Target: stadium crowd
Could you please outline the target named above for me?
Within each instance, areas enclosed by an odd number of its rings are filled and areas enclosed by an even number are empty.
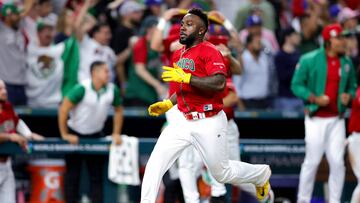
[[[262,110],[303,111],[304,107],[303,101],[294,95],[291,85],[295,71],[301,56],[324,46],[324,39],[334,37],[332,32],[325,36],[323,30],[329,24],[339,24],[341,28],[341,37],[344,41],[344,56],[351,59],[356,75],[360,72],[360,1],[354,0],[202,0],[0,0],[0,81],[5,83],[9,102],[14,106],[27,106],[33,108],[58,109],[63,110],[62,131],[63,139],[75,144],[79,141],[68,132],[76,134],[73,128],[83,128],[70,119],[70,128],[66,130],[66,117],[71,108],[79,111],[94,108],[90,105],[80,110],[74,106],[78,104],[83,105],[90,98],[84,89],[95,90],[91,98],[108,97],[100,114],[105,116],[93,123],[104,123],[107,107],[112,104],[119,113],[118,121],[122,120],[122,107],[147,107],[157,101],[167,98],[173,89],[161,80],[162,65],[171,66],[171,54],[182,46],[178,41],[181,19],[190,8],[198,7],[207,12],[210,22],[207,40],[214,44],[231,65],[238,68],[232,71],[232,79],[236,92],[238,110]],[[121,126],[116,126],[113,135],[120,144]],[[99,125],[95,131],[81,133],[85,135],[100,131],[103,125]],[[105,87],[109,82],[116,84],[109,89]],[[77,178],[80,169],[71,176]],[[97,87],[94,81],[100,81],[101,86]],[[89,85],[85,87],[79,87],[79,83]],[[184,66],[192,68],[190,62]],[[70,197],[75,202],[78,197]],[[44,138],[36,134],[39,140]],[[93,119],[91,114],[87,119]]]
[[[330,23],[339,22],[344,30],[346,41],[346,55],[351,58],[355,67],[359,66],[359,48],[358,1],[293,0],[271,1],[259,0],[239,1],[173,0],[117,1],[64,1],[38,0],[20,1],[2,0],[0,31],[0,78],[6,82],[10,102],[14,105],[26,105],[36,108],[57,108],[69,89],[77,83],[90,77],[90,64],[98,60],[106,62],[110,69],[111,81],[119,86],[126,106],[146,106],[167,96],[167,87],[160,78],[162,64],[169,65],[168,48],[176,38],[177,25],[184,9],[199,7],[213,15],[209,35],[221,35],[228,38],[229,33],[222,25],[227,18],[234,26],[237,35],[229,41],[222,41],[231,55],[238,59],[242,66],[242,75],[233,77],[241,109],[263,109],[302,110],[302,102],[294,97],[290,89],[290,84],[293,73],[300,56],[322,46],[321,32],[323,27]],[[169,8],[179,8],[170,14],[170,21],[165,24],[163,34],[166,49],[160,49],[150,45],[154,29],[163,13]]]

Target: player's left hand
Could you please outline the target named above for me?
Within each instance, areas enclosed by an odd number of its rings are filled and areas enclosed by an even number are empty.
[[[150,116],[159,116],[164,113],[166,112],[173,107],[173,106],[172,102],[168,99],[163,100],[165,101],[157,102],[149,106],[148,111]]]
[[[351,99],[351,95],[347,93],[342,93],[341,96],[341,103],[346,106],[348,105]]]
[[[122,144],[122,140],[121,135],[117,134],[112,134],[112,143],[116,145],[121,145]]]
[[[43,136],[36,133],[32,133],[31,135],[31,139],[37,141],[41,141],[45,139]]]
[[[182,68],[181,68],[174,63],[173,65],[174,67],[163,66],[164,73],[163,71],[162,75],[162,79],[166,82],[173,82],[189,84],[190,82],[191,77],[191,73],[185,73]]]

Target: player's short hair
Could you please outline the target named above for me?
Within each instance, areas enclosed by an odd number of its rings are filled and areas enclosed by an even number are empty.
[[[201,19],[205,26],[205,30],[206,28],[205,32],[207,32],[209,24],[208,18],[207,16],[201,9],[197,8],[192,8],[187,12],[190,14],[196,15],[197,16]]]
[[[100,67],[106,64],[104,61],[94,61],[90,66],[90,72],[92,75],[94,71]]]

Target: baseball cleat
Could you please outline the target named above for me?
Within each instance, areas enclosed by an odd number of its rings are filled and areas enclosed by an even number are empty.
[[[268,181],[262,186],[256,186],[256,196],[259,201],[262,201],[269,196],[269,192],[271,187],[269,181]]]

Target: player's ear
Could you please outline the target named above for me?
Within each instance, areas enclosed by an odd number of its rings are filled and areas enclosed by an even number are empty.
[[[206,30],[205,29],[203,26],[199,29],[199,35],[204,35]]]

